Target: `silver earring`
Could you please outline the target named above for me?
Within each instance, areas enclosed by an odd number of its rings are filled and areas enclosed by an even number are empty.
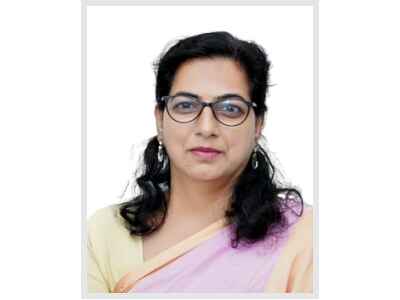
[[[257,144],[253,151],[251,165],[252,163],[252,167],[254,170],[258,168],[257,152],[259,150],[259,146]]]
[[[158,150],[158,152],[157,157],[159,162],[161,163],[164,159],[164,152],[163,145],[161,141],[159,141]]]

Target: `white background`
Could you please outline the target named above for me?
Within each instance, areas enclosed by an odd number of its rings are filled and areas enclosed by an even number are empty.
[[[0,278],[2,299],[80,299],[81,291],[80,105],[80,1],[21,1],[3,2],[0,11],[0,32],[1,36],[0,59],[0,121],[1,143],[0,151],[1,247],[1,267]],[[320,225],[320,299],[393,299],[397,297],[399,258],[400,250],[398,228],[399,197],[397,191],[400,147],[398,140],[400,91],[398,87],[400,66],[398,30],[400,26],[398,1],[360,1],[337,0],[320,2]]]
[[[264,47],[272,63],[271,72],[271,86],[267,100],[269,111],[263,135],[267,138],[269,148],[278,160],[277,168],[285,174],[287,181],[300,188],[306,202],[313,204],[313,6],[219,6],[211,8],[206,6],[176,6],[172,7],[152,6],[89,6],[87,10],[87,63],[87,71],[88,177],[88,217],[97,209],[122,200],[117,199],[134,169],[140,146],[147,139],[156,134],[155,123],[153,116],[155,101],[155,79],[152,64],[159,56],[163,49],[179,38],[210,31],[228,31],[242,39],[253,40]],[[135,145],[133,157],[128,151]]]

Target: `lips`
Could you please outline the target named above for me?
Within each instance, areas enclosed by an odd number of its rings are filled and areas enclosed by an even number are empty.
[[[222,152],[214,148],[206,147],[197,147],[192,149],[191,150],[191,151],[196,157],[200,159],[211,160],[217,157],[217,156]]]
[[[218,150],[213,148],[205,147],[198,147],[191,149],[191,151],[195,151],[202,152],[210,153],[214,152],[218,153],[222,152]]]

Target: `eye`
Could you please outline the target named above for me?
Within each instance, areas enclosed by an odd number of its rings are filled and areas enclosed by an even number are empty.
[[[223,106],[223,110],[231,113],[237,113],[241,112],[241,111],[240,107],[234,106],[236,105],[227,104]]]
[[[190,113],[197,112],[199,108],[199,104],[196,100],[188,98],[182,97],[177,97],[171,102],[169,107],[171,111],[175,113],[180,114]]]
[[[189,109],[193,107],[193,103],[188,101],[186,102],[181,102],[176,104],[174,108],[183,109]]]
[[[215,108],[217,113],[224,117],[235,118],[242,117],[246,112],[246,107],[247,106],[239,101],[232,100],[234,101],[228,100],[227,100],[217,104]]]

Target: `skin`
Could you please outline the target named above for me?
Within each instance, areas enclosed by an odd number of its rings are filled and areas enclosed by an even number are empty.
[[[244,124],[234,127],[227,127],[217,121],[214,117],[210,108],[205,108],[198,119],[190,123],[182,124],[171,119],[166,111],[162,112],[156,108],[155,115],[159,141],[163,143],[170,159],[171,173],[171,188],[168,212],[164,226],[168,227],[173,224],[185,224],[185,228],[199,229],[223,217],[229,201],[233,184],[246,165],[250,157],[263,128],[262,118],[257,118],[252,108]],[[208,58],[204,59],[192,59],[181,65],[177,71],[171,88],[170,95],[174,95],[178,92],[189,92],[200,96],[203,101],[210,101],[217,96],[229,93],[240,94],[245,100],[250,100],[249,87],[246,75],[240,66],[231,59],[223,58]],[[189,149],[200,146],[216,148],[222,152],[218,157],[210,161],[196,157]]]

